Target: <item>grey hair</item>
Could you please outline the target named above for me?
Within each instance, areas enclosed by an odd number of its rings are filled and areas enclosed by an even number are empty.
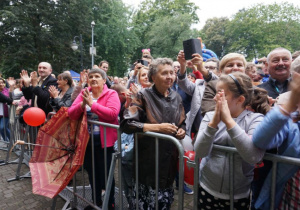
[[[290,59],[292,60],[292,54],[291,53],[288,49],[281,47],[277,48],[276,48],[270,52],[267,56],[267,63],[269,63],[270,56],[276,51],[280,51],[281,50],[288,52],[289,54]]]
[[[291,67],[291,72],[295,72],[300,73],[300,56],[299,56],[292,62]]]
[[[103,69],[97,68],[93,68],[89,71],[88,76],[92,74],[99,73],[104,80],[108,77],[107,76],[105,72],[106,71],[101,70]]]
[[[153,83],[152,76],[156,75],[156,74],[158,70],[158,66],[161,65],[168,65],[172,66],[173,62],[172,59],[168,58],[156,58],[158,59],[154,59],[151,63],[149,67],[148,78],[148,80],[152,83]]]

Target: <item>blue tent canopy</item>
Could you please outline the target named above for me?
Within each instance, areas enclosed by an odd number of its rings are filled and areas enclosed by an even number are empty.
[[[69,70],[71,74],[72,79],[75,80],[79,81],[80,79],[80,74],[72,70]]]

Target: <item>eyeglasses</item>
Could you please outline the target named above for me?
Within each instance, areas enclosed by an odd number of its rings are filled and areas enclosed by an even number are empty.
[[[180,68],[180,64],[179,66],[174,66],[174,68]]]
[[[205,68],[211,70],[215,70],[217,68],[213,66],[204,66]]]

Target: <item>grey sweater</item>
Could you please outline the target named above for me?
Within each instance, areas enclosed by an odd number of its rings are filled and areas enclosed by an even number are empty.
[[[239,154],[234,154],[234,199],[246,198],[250,194],[250,185],[253,179],[253,174],[254,164],[260,161],[264,155],[264,150],[256,148],[252,142],[251,137],[255,128],[263,119],[263,115],[246,110],[245,110],[236,118],[234,118],[237,124],[229,130],[227,130],[226,126],[222,121],[218,125],[218,129],[213,128],[208,126],[208,124],[214,116],[214,112],[208,112],[201,123],[195,145],[195,151],[203,158],[200,165],[200,174],[199,181],[201,186],[207,191],[214,196],[223,199],[229,199],[229,155],[224,152],[218,151],[212,151],[213,144],[234,147],[237,149]]]

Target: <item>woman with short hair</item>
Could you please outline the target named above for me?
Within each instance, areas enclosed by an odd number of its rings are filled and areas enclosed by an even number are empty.
[[[71,76],[67,73],[62,73],[58,75],[57,78],[58,90],[55,86],[51,86],[49,87],[50,99],[50,104],[56,113],[61,107],[70,107],[72,103],[71,97],[73,90],[73,86],[72,88],[73,81]]]
[[[167,58],[159,58],[152,61],[149,68],[148,77],[150,82],[153,82],[153,86],[140,90],[137,95],[132,104],[125,112],[121,127],[125,133],[145,132],[150,131],[170,135],[178,139],[183,139],[185,135],[185,114],[180,95],[171,89],[174,82],[176,74],[172,66],[172,60]],[[138,177],[139,185],[135,187],[135,193],[138,189],[139,195],[138,205],[140,209],[155,209],[155,185],[155,142],[153,137],[141,136],[138,139],[138,154]],[[173,184],[177,170],[178,152],[176,146],[168,140],[159,139],[159,174],[158,203],[159,209],[170,209],[172,204],[174,195]],[[137,205],[133,204],[134,208]],[[132,196],[135,198],[135,194]]]

